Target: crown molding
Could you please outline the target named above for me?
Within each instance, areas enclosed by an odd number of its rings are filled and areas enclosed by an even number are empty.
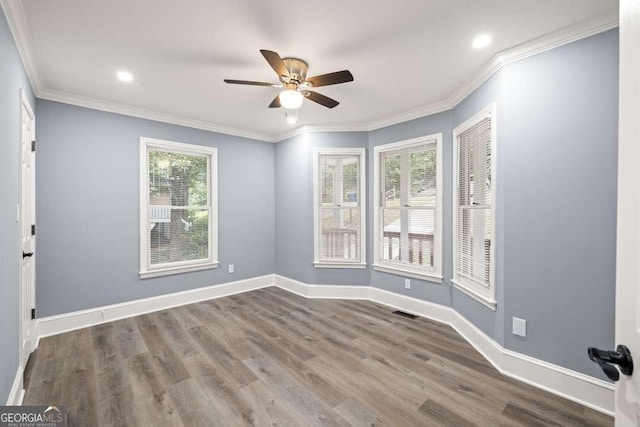
[[[309,133],[319,133],[342,132],[365,132],[369,131],[369,126],[364,123],[353,123],[351,124],[321,125],[303,125],[293,129],[292,130],[275,137],[273,140],[274,143]]]
[[[38,98],[93,109],[161,122],[181,126],[251,139],[270,142],[275,142],[274,138],[265,134],[248,130],[224,126],[209,122],[171,114],[163,113],[151,110],[94,98],[48,89],[42,89],[36,95]]]
[[[367,130],[372,131],[394,125],[406,122],[412,120],[450,110],[456,106],[451,104],[448,99],[446,100],[440,101],[424,106],[404,112],[385,117],[368,123]]]
[[[546,35],[537,38],[495,54],[490,60],[469,79],[458,88],[448,99],[451,109],[457,105],[483,83],[500,70],[507,65],[573,42],[585,38],[598,34],[618,26],[618,15],[616,9],[609,13],[585,20]]]
[[[478,70],[468,79],[459,86],[447,99],[425,106],[402,113],[373,121],[368,124],[368,130],[370,131],[453,109],[462,101],[492,76],[507,65],[567,44],[608,30],[618,26],[618,16],[616,10],[591,19],[585,20],[559,30],[497,53],[493,56]]]
[[[133,106],[79,95],[71,93],[46,88],[44,80],[38,69],[35,52],[22,2],[18,0],[0,0],[0,5],[6,17],[28,77],[37,98],[59,102],[83,107],[177,125],[256,140],[271,142],[276,142],[273,136],[258,132],[230,127],[209,122]]]
[[[493,75],[509,64],[555,48],[608,30],[618,26],[618,15],[616,10],[580,22],[500,52],[491,57],[485,64],[463,83],[446,99],[424,106],[364,123],[318,125],[314,124],[303,125],[278,135],[270,134],[230,127],[210,122],[108,101],[78,95],[46,88],[44,80],[38,69],[35,52],[21,0],[0,0],[0,5],[5,14],[36,97],[58,102],[177,125],[235,136],[274,143],[307,133],[371,131],[413,120],[453,109],[463,100]]]
[[[26,16],[21,1],[9,0],[0,0],[0,4],[14,38],[29,80],[36,95],[45,87],[43,76],[39,73],[36,61],[35,54]]]

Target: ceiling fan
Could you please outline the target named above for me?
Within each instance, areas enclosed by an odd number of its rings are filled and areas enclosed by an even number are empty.
[[[277,74],[280,82],[279,84],[240,80],[224,79],[225,83],[258,86],[265,86],[279,88],[285,88],[272,101],[268,108],[279,108],[296,109],[301,107],[304,97],[328,108],[335,108],[340,102],[319,93],[308,89],[354,81],[353,75],[347,70],[340,71],[307,78],[308,64],[301,59],[291,57],[281,58],[278,53],[267,50],[259,50],[265,59]]]

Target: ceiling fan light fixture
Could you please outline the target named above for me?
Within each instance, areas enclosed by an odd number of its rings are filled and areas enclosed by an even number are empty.
[[[299,91],[292,89],[288,89],[280,92],[279,97],[281,105],[285,108],[294,110],[300,108],[303,102],[304,96]]]

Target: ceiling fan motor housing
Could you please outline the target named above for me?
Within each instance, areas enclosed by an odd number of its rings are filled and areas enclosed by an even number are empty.
[[[294,83],[298,85],[304,82],[307,76],[308,64],[304,61],[298,58],[289,57],[281,59],[284,63],[290,74],[289,81],[286,81],[286,77],[280,76],[281,81],[284,83]]]

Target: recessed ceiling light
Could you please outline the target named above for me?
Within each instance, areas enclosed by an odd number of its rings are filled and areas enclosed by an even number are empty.
[[[118,71],[117,73],[117,77],[120,81],[128,83],[133,81],[133,76],[130,72],[124,71]]]
[[[474,39],[472,43],[473,48],[477,49],[481,49],[486,47],[490,44],[492,40],[490,35],[486,34],[481,34]]]

